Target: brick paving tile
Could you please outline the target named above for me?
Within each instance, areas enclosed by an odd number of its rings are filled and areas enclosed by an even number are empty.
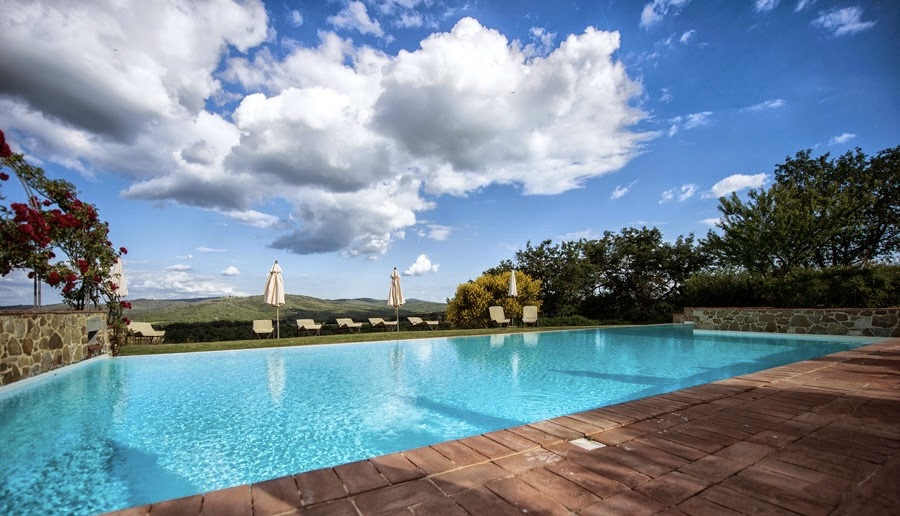
[[[879,476],[869,476],[849,498],[835,511],[834,515],[847,516],[855,516],[863,514],[896,514],[900,503],[900,489],[896,489],[900,481],[900,457],[895,456],[882,467]]]
[[[346,492],[340,479],[332,469],[328,468],[305,472],[295,476],[299,488],[301,493],[301,499],[304,506],[338,499],[346,496]]]
[[[204,495],[203,504],[201,515],[229,516],[232,515],[238,516],[252,513],[252,497],[249,484],[240,486],[209,492]]]
[[[880,451],[886,454],[890,454],[900,446],[900,440],[885,436],[880,436],[869,432],[864,428],[860,428],[856,426],[851,427],[846,424],[845,419],[826,426],[814,434],[819,435],[824,435],[847,442],[854,446],[873,449]]]
[[[356,506],[362,514],[373,514],[406,507],[418,504],[433,498],[445,496],[436,486],[427,479],[421,479],[413,481],[389,486],[378,490],[366,492],[353,497]]]
[[[666,507],[657,501],[638,493],[629,490],[614,495],[584,509],[579,511],[579,515],[588,516],[618,516],[622,515],[637,516],[648,516],[658,513]]]
[[[571,414],[566,417],[568,417],[594,425],[603,429],[608,429],[615,428],[621,425],[620,423],[612,420],[601,417],[598,415],[585,412],[581,412],[579,413]]]
[[[665,440],[670,441],[708,453],[713,453],[725,447],[723,445],[677,431],[677,427],[666,429],[656,433],[652,436]]]
[[[667,450],[630,441],[619,445],[619,447],[636,454],[652,462],[671,469],[676,469],[689,462],[689,460],[674,454],[668,452]]]
[[[649,481],[650,477],[635,471],[619,463],[605,459],[603,455],[597,453],[597,450],[591,451],[584,450],[568,443],[563,443],[552,448],[553,451],[570,461],[593,471],[605,477],[630,487]]]
[[[610,447],[601,449],[595,451],[598,457],[604,460],[615,462],[647,476],[654,478],[665,474],[671,471],[675,468],[648,460],[646,457],[620,447]]]
[[[645,431],[641,429],[634,429],[631,424],[629,426],[621,427],[609,430],[593,435],[592,438],[597,441],[605,444],[609,446],[614,446],[619,444],[647,434],[653,431]]]
[[[810,434],[798,440],[793,444],[817,450],[830,451],[834,451],[843,456],[860,459],[877,464],[884,462],[887,458],[886,454],[870,449],[861,449],[850,446],[848,442],[843,442],[833,439],[826,439]]]
[[[432,482],[441,490],[448,495],[462,490],[477,487],[487,482],[503,477],[510,476],[510,472],[492,463],[484,463],[463,468],[435,476],[431,478]]]
[[[708,402],[700,402],[699,404],[695,404],[679,412],[684,416],[688,416],[690,420],[696,419],[700,416],[704,416],[721,411],[724,407]]]
[[[661,416],[634,423],[627,427],[641,432],[645,435],[679,424],[682,421],[674,421],[673,418],[665,417],[666,415]]]
[[[253,511],[254,516],[270,516],[291,510],[301,506],[300,493],[293,476],[288,476],[251,484],[251,491]]]
[[[427,446],[407,451],[402,452],[404,456],[408,459],[420,469],[430,475],[454,469],[458,466],[453,462],[437,451]]]
[[[368,461],[364,460],[340,465],[334,467],[334,471],[343,482],[348,493],[352,495],[389,485],[389,483],[379,472],[373,464]]]
[[[669,430],[680,433],[723,447],[729,446],[739,441],[739,439],[731,436],[709,430],[702,425],[693,421],[686,424],[673,427]]]
[[[506,430],[501,430],[499,431],[491,432],[483,435],[488,438],[497,442],[515,451],[522,451],[535,448],[539,446],[537,443]]]
[[[400,453],[395,453],[368,459],[390,483],[398,483],[425,477],[423,476],[427,475]]]
[[[325,503],[311,507],[302,508],[290,514],[293,516],[358,516],[359,513],[349,499],[343,499],[341,500]]]
[[[760,444],[743,442],[738,442],[719,451],[714,455],[741,462],[748,466],[756,462],[772,453],[775,449]]]
[[[745,514],[757,516],[796,516],[797,513],[759,499],[757,497],[739,492],[720,485],[714,485],[701,493],[695,498],[698,498],[709,501],[717,505]]]
[[[676,507],[677,509],[691,516],[743,516],[743,513],[732,510],[700,497],[695,496],[687,499]]]
[[[762,431],[747,439],[746,442],[756,443],[778,448],[781,448],[814,431],[819,426],[795,420],[789,420]]]
[[[738,408],[720,412],[715,415],[717,417],[738,422],[744,422],[751,425],[766,428],[770,428],[776,425],[785,422],[786,418],[771,416],[763,413],[747,410],[742,406]]]
[[[497,442],[482,435],[477,435],[461,439],[460,442],[490,459],[493,459],[513,454],[515,451]]]
[[[841,500],[843,493],[854,488],[855,483],[845,478],[830,475],[796,465],[780,461],[774,458],[766,458],[759,462],[755,466],[784,476],[793,478],[810,485],[807,492],[833,505],[837,505]]]
[[[878,466],[869,462],[828,452],[808,449],[801,451],[796,446],[778,452],[774,457],[781,461],[801,466],[827,474],[852,480],[863,479],[868,477],[877,470]]]
[[[728,378],[730,379],[719,380],[714,383],[721,385],[737,388],[750,389],[757,387],[764,384],[760,382],[749,380],[743,379],[740,377]]]
[[[469,513],[453,500],[449,498],[435,498],[414,506],[410,507],[412,514],[418,516],[433,516],[437,515],[444,516],[469,516]]]
[[[150,507],[150,514],[153,516],[170,516],[199,515],[203,502],[203,495],[199,494],[186,497],[154,503]]]
[[[577,511],[598,501],[599,498],[583,488],[546,469],[537,468],[519,475],[517,477],[572,511]]]
[[[748,438],[758,432],[756,431],[742,430],[737,428],[732,424],[726,423],[720,424],[715,416],[707,416],[688,423],[682,427],[700,430],[727,437],[737,441]]]
[[[648,418],[647,414],[636,408],[632,408],[629,404],[625,403],[623,404],[613,405],[605,407],[602,409],[606,414],[615,416],[622,420],[622,424],[628,424]]]
[[[806,515],[826,514],[831,510],[832,505],[813,495],[805,493],[809,485],[804,482],[760,468],[750,467],[725,480],[721,485],[784,508]]]
[[[555,474],[579,486],[593,494],[601,498],[605,498],[627,489],[625,485],[602,475],[592,470],[574,463],[568,462],[563,462],[551,465],[544,468]]]
[[[558,437],[563,440],[571,440],[584,437],[584,433],[572,429],[556,423],[552,421],[539,421],[541,422],[530,423],[529,426]]]
[[[634,443],[644,446],[650,446],[678,456],[690,461],[696,460],[707,455],[707,453],[693,448],[670,441],[665,440],[655,435],[648,435],[633,440]]]
[[[513,477],[499,479],[488,483],[484,486],[505,500],[512,505],[530,513],[553,515],[567,515],[571,512],[564,506],[549,497],[520,479]]]
[[[710,482],[677,471],[673,471],[634,488],[634,490],[669,506],[674,506],[691,496],[695,495],[710,485]]]
[[[521,516],[522,512],[517,508],[483,486],[478,488],[462,491],[453,495],[451,498],[468,512],[473,515],[512,516]]]
[[[611,421],[620,425],[629,424],[637,421],[634,417],[626,415],[610,410],[612,407],[604,407],[606,408],[595,409],[584,412],[586,414]]]
[[[720,482],[745,468],[746,465],[736,461],[713,455],[709,455],[682,467],[677,471],[714,483]]]
[[[769,428],[770,425],[761,426],[745,421],[736,421],[720,416],[721,412],[704,418],[703,419],[704,422],[709,425],[713,425],[731,431],[736,431],[745,434],[744,438],[751,436]]]
[[[549,420],[556,424],[585,435],[589,435],[604,431],[605,428],[567,416],[563,416]]]
[[[486,462],[490,459],[475,450],[458,441],[449,441],[433,445],[431,447],[452,461],[461,466],[466,466]]]
[[[535,448],[537,449],[528,450],[512,456],[496,459],[493,463],[514,474],[518,474],[527,471],[536,467],[540,467],[564,460],[562,457],[543,448]]]
[[[514,427],[507,429],[511,432],[543,446],[563,441],[564,439],[556,435],[548,433],[531,425],[521,425],[523,426]]]

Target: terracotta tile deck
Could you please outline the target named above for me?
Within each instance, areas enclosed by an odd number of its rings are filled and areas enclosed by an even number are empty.
[[[301,474],[110,513],[117,515],[367,515],[371,514],[438,515],[570,514],[689,515],[769,514],[838,515],[900,514],[900,338],[852,350],[670,393],[505,430]],[[589,451],[568,442],[583,436],[606,446]]]

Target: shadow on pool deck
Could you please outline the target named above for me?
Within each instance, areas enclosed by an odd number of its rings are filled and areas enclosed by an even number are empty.
[[[109,513],[119,515],[277,515],[438,514],[442,515],[565,514],[833,514],[900,514],[900,339],[892,339],[840,353],[669,393],[458,440],[281,478]],[[590,451],[569,442],[584,437],[606,445]]]

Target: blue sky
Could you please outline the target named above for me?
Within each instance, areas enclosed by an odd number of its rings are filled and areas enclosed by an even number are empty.
[[[458,287],[532,242],[595,237],[630,226],[658,227],[669,240],[690,233],[703,237],[717,220],[717,196],[768,185],[775,165],[802,149],[839,155],[858,146],[869,155],[899,144],[900,4],[893,1],[832,0],[472,1],[409,0],[253,1],[58,2],[10,0],[0,21],[0,125],[12,147],[51,174],[71,181],[110,224],[114,244],[130,249],[124,261],[133,300],[262,294],[267,270],[277,258],[284,271],[287,292],[324,298],[387,297],[392,267],[402,271],[405,296],[444,302]],[[0,305],[31,302],[31,284],[22,272],[0,279]],[[2,186],[8,202],[21,195],[12,181]],[[45,302],[54,300],[51,289],[44,287]]]

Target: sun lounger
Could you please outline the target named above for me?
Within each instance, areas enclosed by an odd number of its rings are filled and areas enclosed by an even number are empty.
[[[368,318],[369,322],[373,329],[377,329],[396,330],[398,325],[398,321],[386,321],[382,318]]]
[[[489,306],[489,314],[491,321],[491,323],[496,324],[501,327],[508,326],[511,320],[506,317],[502,306]]]
[[[434,330],[438,327],[440,321],[426,321],[419,317],[407,317],[413,329],[423,327]]]
[[[311,319],[300,319],[296,320],[298,331],[302,330],[306,330],[307,335],[319,335],[324,323],[316,323]]]
[[[263,334],[267,340],[273,334],[275,329],[271,320],[253,320],[253,331],[258,338],[262,338]]]
[[[131,335],[136,341],[151,344],[158,344],[163,342],[165,333],[165,330],[154,330],[150,323],[132,321],[128,325],[128,329]]]
[[[537,307],[532,305],[527,305],[523,307],[522,322],[523,326],[530,324],[535,326],[538,318],[537,313]]]
[[[355,322],[350,318],[337,318],[336,321],[338,325],[338,330],[346,329],[353,333],[360,333],[362,326],[362,322]]]

